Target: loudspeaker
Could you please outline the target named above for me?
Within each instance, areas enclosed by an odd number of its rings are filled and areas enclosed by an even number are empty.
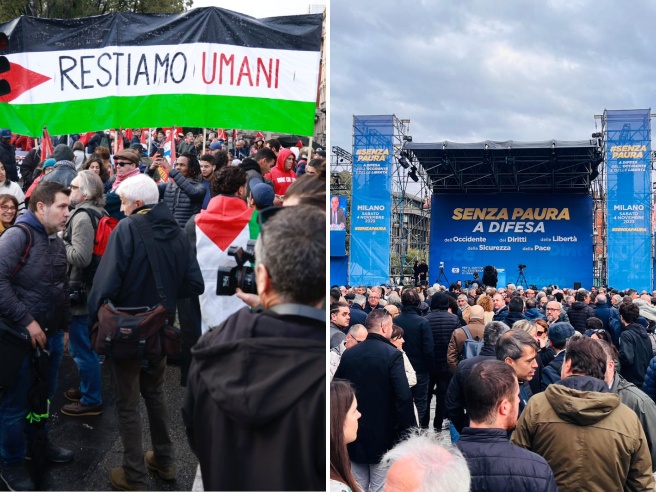
[[[581,282],[574,282],[574,284],[573,288],[576,290],[580,289],[582,287]]]

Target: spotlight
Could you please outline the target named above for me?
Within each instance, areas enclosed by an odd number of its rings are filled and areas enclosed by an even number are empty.
[[[412,136],[406,135],[404,135],[403,138],[403,140],[408,142],[412,142]]]
[[[411,164],[408,158],[409,154],[405,151],[401,151],[399,159],[399,162],[404,169],[408,169],[411,165]]]
[[[600,132],[596,132],[591,135],[592,138],[600,138],[602,137],[602,133]]]
[[[408,174],[408,175],[414,182],[418,182],[419,180],[419,179],[416,173],[417,169],[414,165],[413,167],[412,165],[411,170]]]

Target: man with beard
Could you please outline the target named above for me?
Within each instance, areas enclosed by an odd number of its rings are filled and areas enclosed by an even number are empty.
[[[469,426],[463,429],[457,445],[467,460],[472,480],[471,491],[488,490],[529,490],[558,491],[553,473],[547,462],[541,456],[512,444],[508,440],[508,431],[512,431],[517,423],[519,404],[519,386],[517,376],[511,367],[499,360],[485,360],[476,364],[472,369],[465,387],[466,410],[470,420]]]

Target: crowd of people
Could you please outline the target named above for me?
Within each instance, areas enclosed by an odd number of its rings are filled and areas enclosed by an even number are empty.
[[[166,362],[164,337],[154,356],[145,337],[131,356],[119,350],[128,338],[98,339],[109,309],[146,314],[163,308],[167,320],[156,327],[161,337],[179,327],[181,383],[186,389],[183,419],[191,449],[199,459],[205,490],[238,489],[322,489],[325,485],[325,328],[326,169],[324,157],[308,148],[288,150],[276,140],[255,139],[251,147],[239,139],[230,148],[213,133],[204,144],[209,151],[201,156],[198,136],[188,132],[177,145],[177,158],[171,159],[159,152],[165,132],[158,130],[148,153],[136,129],[121,149],[113,149],[109,132],[96,132],[84,146],[80,140],[65,138],[53,142],[52,158],[42,159],[43,141],[30,150],[19,165],[15,159],[16,136],[6,129],[0,131],[0,335],[12,333],[25,338],[18,348],[1,344],[0,369],[11,382],[0,388],[0,476],[10,490],[38,490],[40,477],[29,473],[24,460],[40,458],[60,464],[74,459],[74,453],[49,439],[39,453],[25,415],[32,415],[35,354],[48,355],[47,398],[52,400],[59,383],[58,372],[64,352],[69,351],[79,371],[79,386],[66,389],[62,415],[78,419],[104,412],[101,364],[108,366],[116,399],[117,429],[123,444],[122,465],[111,470],[108,483],[116,490],[145,490],[148,469],[164,480],[175,480],[177,469],[163,384]],[[152,449],[144,454],[139,405],[142,396],[148,413]],[[240,248],[253,256],[238,265],[233,251]],[[216,285],[223,267],[225,285]],[[282,448],[297,458],[290,461]]]
[[[552,285],[541,289],[516,286],[495,287],[473,284],[468,288],[457,284],[410,287],[374,286],[332,286],[330,293],[331,462],[330,475],[332,491],[427,490],[453,491],[572,490],[654,490],[656,454],[656,291],[617,290],[608,288],[570,289]]]

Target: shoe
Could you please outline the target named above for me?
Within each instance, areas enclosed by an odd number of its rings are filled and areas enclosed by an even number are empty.
[[[146,486],[136,484],[128,481],[125,476],[125,473],[122,467],[117,468],[111,468],[109,475],[109,480],[112,486],[115,490],[130,491],[147,490]]]
[[[148,469],[157,473],[161,479],[166,480],[175,480],[177,468],[176,465],[165,466],[163,467],[159,466],[155,460],[154,453],[153,451],[148,451],[145,455],[145,462]]]
[[[10,491],[31,491],[35,490],[35,486],[26,469],[23,463],[17,463],[12,465],[4,466],[0,476]]]
[[[81,399],[81,392],[79,388],[75,389],[69,389],[64,392],[64,395],[66,399],[73,402],[82,400]]]
[[[74,455],[73,451],[65,449],[48,442],[47,445],[45,455],[46,460],[55,463],[66,463],[72,461]],[[31,449],[27,448],[25,458],[27,460],[31,460],[32,456]]]
[[[84,405],[79,401],[75,401],[68,404],[62,405],[61,412],[66,415],[73,416],[85,416],[100,415],[103,411],[103,405],[95,406],[88,406]]]

